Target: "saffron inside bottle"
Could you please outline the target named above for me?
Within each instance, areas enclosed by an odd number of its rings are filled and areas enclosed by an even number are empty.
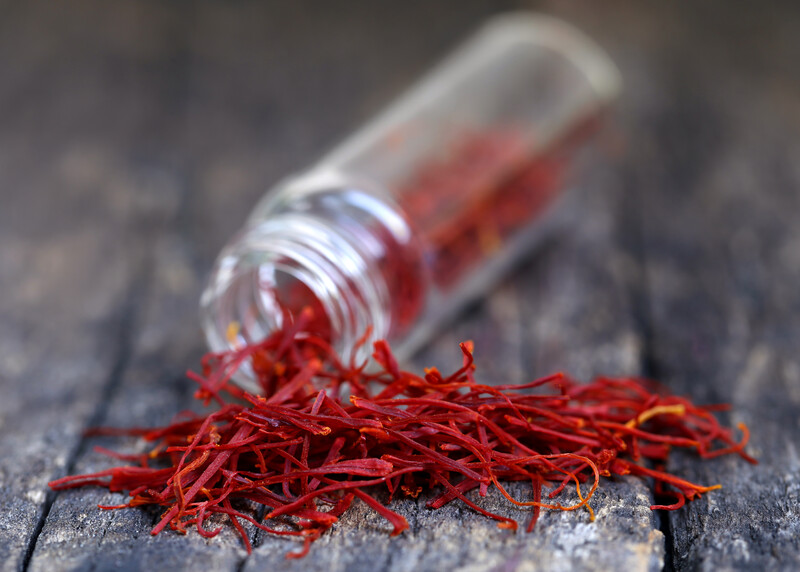
[[[386,111],[306,171],[279,184],[259,203],[245,227],[221,253],[201,302],[203,326],[212,351],[257,342],[310,307],[313,317],[301,327],[328,341],[342,357],[366,358],[371,344],[356,344],[369,328],[373,339],[388,339],[401,358],[419,346],[440,323],[483,292],[548,230],[554,208],[568,186],[567,172],[571,159],[619,90],[619,73],[603,52],[577,30],[545,15],[513,14],[494,19]],[[247,387],[248,370],[243,368],[238,381]]]

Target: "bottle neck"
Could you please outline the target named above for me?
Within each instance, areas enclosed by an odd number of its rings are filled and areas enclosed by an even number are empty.
[[[347,229],[338,228],[327,221],[300,213],[283,213],[249,228],[221,253],[212,281],[202,297],[203,325],[213,350],[218,351],[235,346],[255,343],[287,325],[282,322],[292,316],[297,317],[305,307],[314,311],[308,328],[310,332],[324,337],[342,356],[351,357],[352,349],[369,326],[377,337],[384,337],[388,331],[387,288],[365,255],[354,243],[354,236],[348,236]]]
[[[202,324],[212,351],[222,351],[255,343],[288,325],[284,321],[297,319],[305,307],[313,310],[313,317],[303,330],[326,339],[343,358],[360,361],[369,357],[372,341],[404,334],[421,304],[408,300],[421,295],[420,283],[421,254],[403,217],[383,198],[345,185],[319,187],[310,191],[307,178],[289,182],[270,202],[221,253],[201,301]],[[245,368],[237,382],[255,390],[250,380],[252,373]],[[366,344],[357,345],[369,328],[371,335]]]

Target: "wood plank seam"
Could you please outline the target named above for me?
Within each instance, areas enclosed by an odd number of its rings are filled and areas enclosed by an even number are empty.
[[[152,280],[152,270],[154,266],[154,256],[146,255],[140,266],[140,271],[133,274],[140,277],[132,282],[125,298],[127,302],[118,320],[117,343],[118,350],[109,373],[108,378],[94,412],[87,421],[84,431],[99,425],[106,416],[108,406],[116,390],[119,386],[132,355],[133,343],[135,338],[134,334],[138,327],[137,309],[146,297]],[[27,571],[36,548],[37,543],[57,496],[59,493],[48,489],[42,511],[20,564],[20,572]],[[87,451],[89,439],[84,434],[68,456],[64,474],[72,474],[79,459]]]

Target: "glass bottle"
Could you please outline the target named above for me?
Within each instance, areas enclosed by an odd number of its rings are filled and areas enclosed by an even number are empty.
[[[244,227],[221,252],[201,301],[202,324],[211,350],[218,351],[260,341],[307,306],[315,312],[307,329],[327,338],[342,356],[350,357],[358,340],[370,326],[372,339],[387,339],[400,358],[424,342],[434,327],[482,292],[540,236],[563,189],[569,158],[619,91],[619,73],[605,54],[583,34],[565,23],[543,15],[509,14],[491,20],[389,108],[307,170],[280,183],[261,200]],[[246,368],[238,383],[248,386]],[[366,357],[372,344],[358,349]]]

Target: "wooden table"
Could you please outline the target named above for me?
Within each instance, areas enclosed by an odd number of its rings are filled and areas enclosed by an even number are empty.
[[[753,467],[733,457],[707,462],[681,455],[670,469],[705,483],[722,482],[723,488],[673,514],[652,513],[649,489],[636,477],[605,482],[595,498],[596,523],[585,514],[543,514],[534,534],[510,534],[455,502],[437,513],[424,509],[424,499],[396,503],[412,525],[401,537],[389,539],[386,524],[360,506],[351,512],[300,561],[283,560],[293,541],[252,534],[256,549],[249,558],[230,529],[208,542],[195,533],[148,535],[157,513],[140,510],[100,512],[96,503],[120,503],[124,497],[89,488],[54,495],[45,484],[57,476],[109,466],[81,434],[88,426],[161,424],[191,402],[192,385],[181,375],[204,351],[195,306],[213,258],[267,186],[305,165],[365,120],[488,14],[517,5],[509,1],[363,3],[358,4],[96,2],[6,4],[0,24],[0,560],[0,570],[314,569],[347,570],[788,569],[800,568],[800,417],[800,39],[798,4],[685,3],[575,0],[539,6],[579,25],[608,49],[623,71],[626,86],[614,124],[601,138],[597,166],[583,184],[578,226],[556,235],[481,303],[471,308],[414,362],[449,367],[460,359],[455,342],[472,337],[485,380],[522,381],[562,368],[585,380],[596,374],[645,374],[701,402],[732,402],[726,422],[746,422],[754,433],[748,449],[761,463]]]

